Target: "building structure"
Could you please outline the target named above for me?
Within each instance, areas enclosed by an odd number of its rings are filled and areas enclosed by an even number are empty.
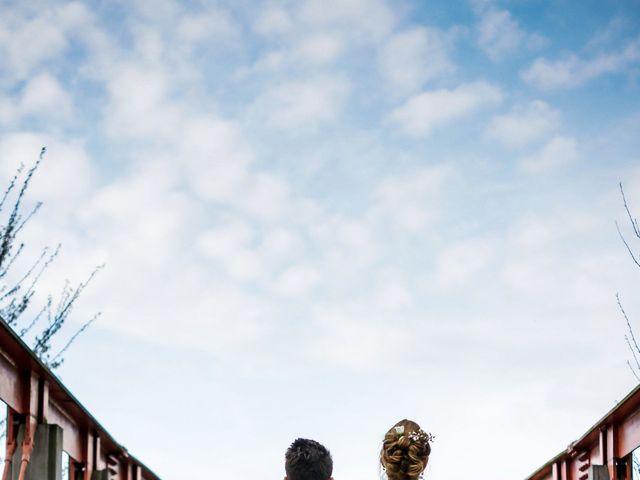
[[[40,360],[4,321],[0,319],[0,398],[7,406],[6,431],[6,449],[2,480],[60,480],[64,469],[68,472],[68,477],[63,480],[161,480],[152,471],[132,455],[110,435],[107,431]],[[69,458],[68,470],[62,464],[63,458]]]
[[[567,449],[550,460],[529,476],[526,480],[640,480],[640,385],[633,390],[580,438],[569,445]]]

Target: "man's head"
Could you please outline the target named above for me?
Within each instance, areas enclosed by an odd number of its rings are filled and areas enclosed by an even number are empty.
[[[287,480],[330,480],[332,475],[333,463],[330,452],[321,444],[313,440],[298,438],[291,445],[285,453],[285,468]]]

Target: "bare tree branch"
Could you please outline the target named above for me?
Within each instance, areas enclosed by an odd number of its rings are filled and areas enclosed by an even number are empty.
[[[627,202],[622,183],[620,181],[619,186],[620,190],[623,201],[624,207],[634,231],[636,237],[640,239],[640,230],[637,219],[633,217],[629,208]]]
[[[47,301],[40,311],[36,314],[31,323],[22,329],[19,334],[20,337],[23,337],[28,334],[31,329],[37,324],[46,311],[48,313],[47,318],[51,317],[49,312],[51,308],[52,300],[51,296],[49,296]]]
[[[12,257],[7,264],[4,269],[0,271],[0,278],[1,278],[5,277],[7,273],[22,252],[24,248],[24,243],[21,243],[18,248],[18,250]],[[0,289],[0,293],[1,293],[7,288],[4,284]]]
[[[14,189],[17,182],[19,176],[24,168],[24,164],[21,164],[18,168],[16,173],[10,182],[3,195],[2,199],[0,199],[0,212],[4,206],[5,202],[7,199],[12,190]]]
[[[29,220],[39,211],[42,206],[42,202],[38,202],[27,216],[25,219],[18,223],[18,224],[15,230],[15,234],[19,233],[27,222]],[[22,217],[17,218],[20,220],[21,218]]]
[[[53,298],[49,295],[45,304],[25,325],[21,321],[24,313],[29,309],[41,278],[60,253],[61,245],[57,245],[53,253],[48,246],[44,248],[36,260],[21,274],[14,274],[16,260],[25,252],[25,244],[17,240],[18,235],[29,221],[40,211],[43,202],[37,202],[24,216],[23,211],[23,202],[33,177],[43,161],[46,148],[42,147],[39,157],[28,169],[21,165],[0,197],[0,214],[4,210],[11,198],[12,206],[0,224],[0,281],[4,280],[0,285],[0,315],[22,338],[30,333],[45,319],[46,325],[35,337],[33,348],[35,353],[52,369],[62,364],[64,360],[63,355],[80,334],[99,317],[99,312],[77,330],[51,360],[50,355],[53,341],[67,319],[80,295],[102,267],[96,267],[85,281],[79,283],[75,288],[70,288],[70,282],[66,282],[53,312]]]
[[[16,229],[19,223],[19,215],[21,204],[30,182],[35,172],[42,161],[46,148],[43,147],[38,159],[28,171],[25,179],[23,182],[6,225],[5,225],[0,246],[0,266],[10,253],[11,249],[16,233]]]
[[[47,364],[51,364],[52,360],[50,358],[49,352],[51,348],[51,341],[54,335],[56,335],[67,319],[73,308],[77,299],[84,290],[90,283],[98,272],[105,266],[101,265],[94,270],[84,282],[80,282],[75,289],[69,287],[68,282],[66,283],[54,315],[52,319],[50,319],[49,324],[36,338],[32,348],[34,352]],[[91,322],[96,319],[97,315]]]
[[[629,361],[626,362],[628,366],[636,378],[639,383],[640,383],[640,377],[636,371],[634,369]]]
[[[640,348],[637,343],[631,323],[627,314],[622,305],[619,294],[615,293],[618,306],[625,320],[628,333],[625,336],[625,340],[637,367],[634,367],[628,359],[627,364],[640,384]],[[624,208],[636,238],[640,240],[640,229],[636,218],[632,214],[627,201],[622,183],[620,181],[619,186]],[[640,260],[634,252],[621,231],[617,221],[615,224],[619,236],[636,266],[640,268]]]
[[[627,326],[628,329],[636,351],[640,354],[640,348],[639,348],[636,340],[628,317],[621,303],[618,292],[616,295],[617,303],[622,314],[625,319]]]
[[[620,230],[619,226],[617,222],[615,222],[617,231],[629,254],[637,266],[640,267],[640,261],[636,257],[628,243],[623,235]]]
[[[640,371],[640,363],[638,359],[636,352],[632,346],[628,335],[625,335],[624,337],[627,344],[632,353],[633,356],[636,364],[636,368]]]
[[[82,333],[93,323],[100,317],[102,313],[98,312],[77,331],[69,340],[66,344],[51,360],[49,364],[51,369],[56,369],[64,362],[64,358],[62,356],[68,349],[80,334]]]

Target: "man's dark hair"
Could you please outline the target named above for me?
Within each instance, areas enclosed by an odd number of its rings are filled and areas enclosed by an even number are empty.
[[[327,480],[332,476],[333,462],[330,452],[322,445],[318,442],[313,440],[298,438],[291,445],[285,453],[285,470],[289,480]]]

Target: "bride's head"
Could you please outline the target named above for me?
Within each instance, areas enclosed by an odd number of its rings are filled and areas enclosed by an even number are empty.
[[[421,429],[417,423],[405,419],[398,422],[386,432],[380,455],[380,464],[385,471],[389,480],[414,480],[418,479],[426,467],[431,450],[430,443],[433,437]]]

